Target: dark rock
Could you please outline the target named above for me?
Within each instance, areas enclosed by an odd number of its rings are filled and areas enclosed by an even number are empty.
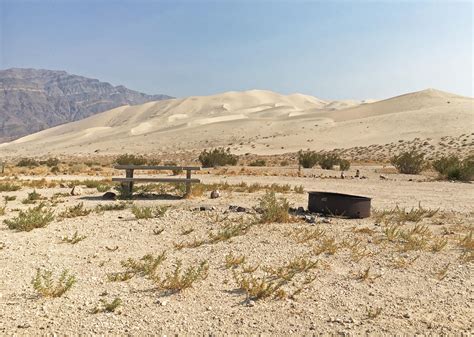
[[[117,197],[115,193],[110,191],[105,193],[104,193],[102,197],[103,199],[108,200],[116,200],[116,196]]]
[[[230,211],[237,212],[246,212],[248,211],[247,208],[235,205],[230,205],[229,208]]]

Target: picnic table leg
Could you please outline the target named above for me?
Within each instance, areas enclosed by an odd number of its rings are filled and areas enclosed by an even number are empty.
[[[191,182],[186,182],[186,188],[185,197],[189,197],[191,194]],[[186,179],[191,179],[191,170],[186,170]]]
[[[126,182],[121,184],[125,195],[127,196],[131,196],[133,192],[133,182]],[[133,178],[133,169],[127,169],[126,172],[126,178]]]

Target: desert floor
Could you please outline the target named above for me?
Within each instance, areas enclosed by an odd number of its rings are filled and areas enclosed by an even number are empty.
[[[17,196],[7,203],[5,215],[0,216],[0,335],[76,334],[135,335],[243,334],[284,335],[292,333],[303,335],[321,333],[356,334],[473,334],[473,296],[472,239],[474,204],[472,184],[437,181],[431,176],[414,176],[394,174],[377,166],[352,167],[343,180],[337,171],[305,170],[302,177],[288,176],[283,169],[280,175],[240,175],[211,172],[197,176],[206,184],[225,182],[236,186],[239,182],[303,186],[306,193],[291,191],[276,194],[285,198],[295,207],[307,207],[307,191],[319,190],[365,195],[373,198],[372,207],[378,211],[366,219],[350,219],[317,217],[315,225],[298,219],[288,223],[257,223],[225,240],[210,240],[227,229],[254,221],[252,207],[257,206],[265,190],[240,192],[238,188],[224,189],[218,199],[209,199],[209,192],[187,199],[175,199],[151,193],[135,197],[124,210],[92,211],[89,215],[63,219],[59,216],[64,209],[82,202],[87,209],[122,202],[102,200],[102,192],[84,186],[82,195],[71,196],[67,181],[62,187],[35,188],[57,214],[55,220],[45,227],[26,232],[12,230],[2,221],[16,217],[20,211],[34,206],[21,203],[33,189],[22,182],[33,179],[59,180],[94,179],[86,176],[18,176],[11,182],[24,185],[20,191],[1,192],[1,196]],[[157,281],[138,274],[125,281],[110,281],[109,277],[125,270],[120,262],[132,258],[138,260],[148,253],[156,256],[166,251],[166,257],[155,273],[162,280],[173,271],[176,260],[182,260],[183,270],[207,260],[209,268],[207,278],[197,280],[192,287],[176,293],[165,292]],[[281,298],[272,295],[263,299],[249,298],[236,281],[244,277],[276,282],[279,267],[287,266],[291,261],[304,261],[311,266],[299,271],[281,287]],[[78,280],[62,297],[40,297],[31,284],[37,268],[51,270],[56,278],[66,268]],[[397,207],[421,211],[438,210],[437,214],[421,215],[416,222],[381,216],[381,211]],[[133,204],[142,207],[171,206],[164,215],[148,219],[136,219],[131,210]],[[109,303],[119,297],[122,302],[114,312],[94,312],[94,308],[101,308],[101,300]],[[230,253],[235,257],[246,256],[243,264],[230,267],[225,265]],[[85,239],[75,244],[62,242],[64,237],[70,237],[76,232]],[[244,206],[249,212],[229,212],[229,205]],[[358,167],[366,179],[350,178]],[[389,236],[401,230],[406,236]],[[51,197],[57,193],[57,199],[52,205]],[[202,206],[210,206],[203,211],[195,209]]]

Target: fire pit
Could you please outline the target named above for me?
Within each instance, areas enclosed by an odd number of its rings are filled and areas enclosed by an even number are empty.
[[[328,192],[309,192],[308,211],[316,213],[321,213],[327,215],[343,216],[349,218],[365,218],[370,216],[371,202],[371,198],[361,196]]]

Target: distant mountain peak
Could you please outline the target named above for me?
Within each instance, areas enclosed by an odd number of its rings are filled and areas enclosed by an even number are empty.
[[[109,83],[82,76],[71,74],[63,70],[54,70],[27,68],[11,68],[0,71],[0,142],[15,139],[57,125],[82,119],[101,112],[123,105],[133,105],[142,104],[146,102],[174,98],[170,96],[160,94],[156,95],[149,95],[129,89],[122,85],[114,86]]]

